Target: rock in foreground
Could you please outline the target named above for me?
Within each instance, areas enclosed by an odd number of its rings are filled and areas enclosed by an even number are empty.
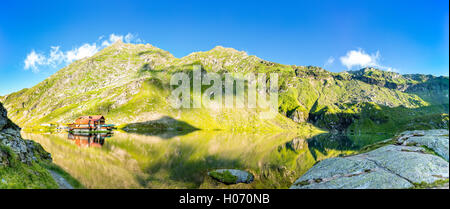
[[[405,145],[425,146],[433,150],[437,154],[442,157],[449,161],[449,131],[444,129],[436,129],[438,130],[420,131],[409,131],[405,132],[397,139],[398,143]]]
[[[217,180],[223,183],[228,184],[246,183],[250,183],[254,180],[254,176],[250,173],[245,171],[234,169],[218,169],[207,173],[209,174],[208,175]]]
[[[2,104],[0,102],[0,189],[11,188],[19,189],[32,188],[58,188],[58,184],[54,180],[49,173],[40,163],[46,163],[50,164],[51,160],[50,154],[45,151],[40,144],[30,140],[25,140],[21,137],[20,128],[8,119],[6,110],[4,109]]]
[[[432,130],[428,131],[403,132],[397,140],[395,145],[388,145],[366,153],[352,156],[326,159],[318,163],[314,166],[291,186],[292,189],[389,189],[412,188],[417,185],[424,184],[430,184],[441,181],[448,181],[449,175],[448,150],[448,130]],[[433,150],[436,154],[429,151]]]
[[[39,144],[35,142],[30,140],[26,140],[22,139],[20,132],[20,128],[15,124],[7,118],[7,113],[0,102],[0,145],[2,145],[10,148],[12,152],[14,152],[22,163],[30,163],[34,161],[38,158],[51,159],[50,154],[45,151]],[[4,152],[3,155],[7,155]]]

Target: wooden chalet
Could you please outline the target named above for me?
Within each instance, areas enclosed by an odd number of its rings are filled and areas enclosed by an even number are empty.
[[[69,124],[68,123],[69,132],[76,131],[108,131],[112,129],[114,125],[111,125],[105,124],[105,117],[101,115],[94,115],[92,116],[82,116],[75,120],[75,123]]]

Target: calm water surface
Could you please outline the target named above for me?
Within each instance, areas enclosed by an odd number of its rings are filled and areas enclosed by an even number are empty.
[[[51,154],[55,163],[60,166],[77,179],[87,188],[233,188],[287,188],[318,161],[331,157],[353,154],[366,145],[392,137],[384,134],[372,135],[349,136],[322,134],[314,136],[300,136],[287,133],[277,134],[235,133],[216,131],[197,131],[189,133],[169,132],[156,135],[148,135],[125,133],[116,131],[111,135],[71,135],[66,133],[52,134],[42,134],[22,133],[25,138],[37,141]],[[217,183],[207,176],[207,172],[217,168],[231,168],[242,169],[252,172],[255,176],[255,181],[247,185],[241,184],[228,186]]]

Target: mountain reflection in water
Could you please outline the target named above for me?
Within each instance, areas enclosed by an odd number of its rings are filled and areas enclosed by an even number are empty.
[[[291,133],[241,133],[218,131],[196,131],[183,135],[176,135],[172,137],[167,137],[155,135],[146,135],[116,131],[114,135],[100,134],[77,135],[57,134],[39,134],[23,133],[24,138],[35,140],[41,144],[45,150],[51,153],[55,163],[64,169],[88,188],[287,188],[317,162],[326,158],[357,153],[363,146],[389,138],[389,135],[364,135],[352,136],[325,134],[314,135],[299,135]],[[255,175],[255,181],[250,184],[226,185],[220,184],[208,177],[207,172],[219,168],[231,168],[247,170]]]

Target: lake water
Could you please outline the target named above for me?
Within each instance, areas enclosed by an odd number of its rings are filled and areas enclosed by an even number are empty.
[[[42,134],[22,133],[24,138],[34,140],[40,143],[44,149],[52,154],[53,161],[82,183],[86,188],[287,188],[318,161],[331,157],[354,154],[364,146],[392,137],[384,134],[351,136],[324,134],[313,136],[300,136],[288,133],[271,134],[255,133],[235,133],[216,131],[197,131],[189,133],[174,132],[160,133],[153,135],[134,134],[116,131],[111,135],[71,135],[66,133],[52,134]],[[255,175],[255,180],[252,184],[226,185],[218,183],[207,176],[207,172],[218,168],[231,168],[247,170]]]

